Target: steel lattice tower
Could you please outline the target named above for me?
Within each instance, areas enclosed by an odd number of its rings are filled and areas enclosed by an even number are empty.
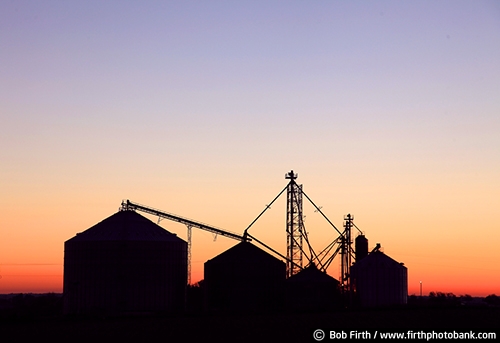
[[[303,226],[302,199],[302,185],[298,185],[294,180],[299,176],[292,171],[291,171],[285,175],[285,178],[290,180],[290,181],[287,187],[287,218],[286,222],[287,240],[287,265],[286,267],[287,277],[293,276],[301,270],[303,265],[303,252],[302,248]]]
[[[352,248],[352,244],[351,231],[353,227],[353,221],[354,217],[350,214],[346,214],[348,215],[344,219],[344,232],[342,236],[341,247],[341,274],[340,278],[342,291],[346,291],[350,289],[350,269],[352,262],[352,255],[353,253]]]

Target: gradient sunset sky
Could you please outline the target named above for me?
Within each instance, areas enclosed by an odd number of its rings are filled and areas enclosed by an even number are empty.
[[[122,198],[240,233],[286,185],[284,174],[292,169],[299,174],[297,182],[339,229],[344,216],[350,212],[369,240],[371,249],[379,241],[385,253],[408,267],[409,294],[418,294],[421,280],[424,294],[434,291],[476,295],[500,294],[500,1],[14,1],[3,0],[0,9],[0,292],[62,292],[64,242],[118,211]],[[285,226],[286,202],[282,197],[249,232],[285,254],[286,244]],[[193,236],[193,283],[203,278],[203,263],[238,242],[195,229]],[[304,204],[305,224],[315,248],[321,249],[337,236],[310,204]],[[161,226],[185,239],[186,226],[163,220]],[[337,279],[339,261],[328,272]]]

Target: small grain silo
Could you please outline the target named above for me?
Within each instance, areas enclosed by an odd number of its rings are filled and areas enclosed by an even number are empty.
[[[296,274],[288,278],[285,283],[285,305],[288,310],[299,311],[320,311],[331,310],[340,307],[341,303],[339,283],[336,279],[330,276],[325,272],[318,270],[315,264],[311,264]]]
[[[356,261],[359,261],[364,258],[368,255],[368,239],[363,235],[361,234],[356,237],[355,242],[355,257]]]
[[[184,306],[187,281],[187,243],[141,215],[133,211],[120,211],[65,242],[63,291],[64,295],[64,313],[70,314],[103,313],[107,314],[153,312],[178,312],[183,310]]]
[[[399,263],[379,250],[375,250],[367,256],[355,263],[351,268],[351,284],[355,292],[356,298],[359,305],[365,307],[385,306],[396,305],[402,305],[407,303],[408,290],[407,283],[407,268],[401,263]]]
[[[251,243],[243,241],[205,263],[204,268],[205,308],[210,311],[262,311],[278,309],[283,306],[284,285],[286,274],[286,264]]]

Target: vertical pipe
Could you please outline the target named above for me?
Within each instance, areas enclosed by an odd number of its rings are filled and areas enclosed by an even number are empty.
[[[187,226],[187,270],[188,268],[187,275],[187,284],[190,285],[191,283],[191,251],[192,231],[192,226],[188,225]]]

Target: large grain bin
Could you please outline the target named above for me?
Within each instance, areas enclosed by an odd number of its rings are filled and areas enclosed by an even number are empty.
[[[286,264],[252,244],[248,242],[241,242],[205,263],[204,268],[204,280],[206,309],[210,311],[265,311],[279,308],[283,305],[284,283],[286,276]]]
[[[288,278],[285,283],[285,304],[287,309],[295,311],[320,311],[331,310],[337,308],[341,305],[339,281],[325,273],[317,269],[316,265],[312,264],[296,274]]]
[[[374,251],[351,267],[351,281],[359,305],[366,307],[378,306],[399,305],[406,304],[408,292],[407,285],[407,268],[401,263],[399,263],[380,251]]]
[[[65,242],[64,265],[64,313],[69,314],[102,313],[108,314],[138,312],[176,312],[183,311],[187,281],[187,243],[134,211],[120,211]]]

